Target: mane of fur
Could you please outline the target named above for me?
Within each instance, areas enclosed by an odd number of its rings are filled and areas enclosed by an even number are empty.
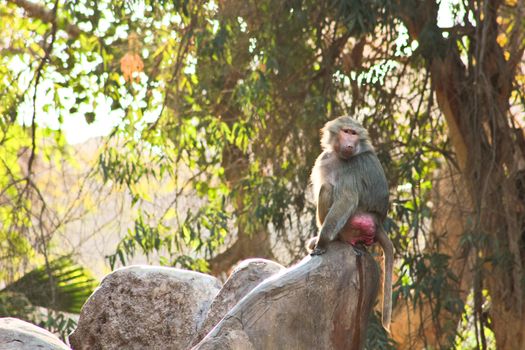
[[[388,187],[382,166],[377,159],[373,148],[369,141],[367,131],[363,128],[359,122],[348,116],[343,116],[328,122],[322,130],[322,135],[321,144],[324,150],[320,156],[316,160],[311,176],[312,188],[314,196],[317,202],[320,189],[323,183],[331,183],[334,187],[334,195],[337,196],[340,192],[338,187],[349,188],[355,188],[357,193],[363,194],[363,197],[359,199],[361,209],[378,213],[382,217],[386,216],[387,207],[375,207],[372,203],[368,203],[368,191],[377,191],[385,195],[386,199],[383,203],[388,203]],[[334,152],[332,147],[333,139],[341,128],[346,126],[356,130],[360,136],[359,153],[346,160],[342,159]],[[376,170],[372,172],[366,172],[371,167]]]
[[[333,139],[337,134],[341,128],[345,127],[349,127],[357,131],[361,139],[360,146],[362,148],[359,152],[374,151],[373,147],[369,141],[369,136],[367,130],[356,120],[348,116],[341,116],[331,121],[327,122],[321,130],[321,146],[323,150],[328,151],[333,151]]]

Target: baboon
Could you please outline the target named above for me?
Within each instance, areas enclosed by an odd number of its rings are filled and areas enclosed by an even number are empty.
[[[325,253],[328,243],[338,238],[352,245],[359,254],[357,244],[369,245],[378,241],[384,252],[384,265],[382,325],[389,332],[391,318],[392,292],[393,246],[382,225],[386,217],[389,204],[389,193],[387,181],[382,167],[369,140],[367,131],[360,123],[348,116],[343,116],[326,123],[322,131],[321,145],[324,150],[316,160],[311,177],[317,208],[317,222],[319,229],[319,235],[311,240],[308,245],[312,255],[319,255]]]

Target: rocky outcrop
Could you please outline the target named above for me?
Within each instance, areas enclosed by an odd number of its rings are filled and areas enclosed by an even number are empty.
[[[266,259],[248,259],[241,262],[237,265],[220,291],[213,301],[206,318],[197,336],[192,343],[195,344],[203,338],[222,318],[241,299],[265,279],[285,269],[282,265]],[[239,334],[231,334],[236,339],[233,343],[237,344],[239,341]]]
[[[71,347],[76,350],[121,349],[187,349],[202,323],[207,313],[212,300],[217,294],[221,286],[218,280],[211,276],[195,272],[172,268],[144,266],[130,266],[115,271],[104,278],[101,284],[88,300],[82,309],[77,329],[69,337]]]
[[[69,347],[61,341],[54,335],[48,331],[30,323],[14,318],[0,318],[0,349],[5,350],[69,350]]]
[[[363,348],[369,316],[376,298],[379,284],[379,274],[377,265],[369,253],[357,251],[347,244],[333,241],[324,255],[307,257],[300,263],[265,280],[234,306],[193,350],[250,349],[329,349],[359,350]]]
[[[305,258],[298,264],[287,269],[271,261],[260,259],[247,260],[238,265],[221,290],[219,282],[213,277],[199,273],[170,268],[136,266],[120,269],[108,275],[83,307],[77,329],[70,337],[71,347],[76,350],[121,349],[189,349],[200,350],[309,349],[362,350],[365,339],[369,316],[378,292],[379,276],[377,264],[366,251],[360,251],[343,242],[332,242],[324,255]]]

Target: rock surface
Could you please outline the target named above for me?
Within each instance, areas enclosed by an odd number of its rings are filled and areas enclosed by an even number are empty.
[[[0,318],[0,349],[5,350],[69,350],[70,348],[49,331],[27,322],[14,318]]]
[[[379,273],[376,261],[366,252],[358,252],[346,243],[332,242],[324,255],[307,257],[297,265],[282,271],[263,281],[228,312],[212,331],[197,345],[193,349],[198,350],[219,349],[324,349],[359,350],[363,348],[369,316],[376,298],[379,284]]]
[[[210,339],[198,347],[199,350],[254,350],[256,349],[250,341],[248,335],[244,331],[238,330],[231,330]],[[287,349],[286,347],[281,349]]]
[[[224,316],[240,300],[265,279],[285,269],[285,267],[275,262],[264,259],[248,259],[241,262],[237,265],[220,291],[213,301],[211,305],[206,318],[199,332],[198,336],[194,339],[193,344],[195,344],[203,338]],[[235,343],[238,343],[240,335],[235,333]]]
[[[115,271],[104,278],[100,285],[83,307],[77,328],[69,337],[70,344],[74,350],[125,349],[187,349],[201,325],[213,299],[217,294],[221,286],[219,281],[211,276],[195,272],[173,268],[145,266],[130,266]]]

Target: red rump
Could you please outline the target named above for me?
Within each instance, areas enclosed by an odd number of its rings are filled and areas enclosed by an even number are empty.
[[[351,239],[350,240],[350,244],[354,245],[358,243],[361,243],[368,246],[373,244],[375,241],[376,224],[372,216],[365,214],[357,214],[350,219],[350,227],[358,233],[359,235]]]

